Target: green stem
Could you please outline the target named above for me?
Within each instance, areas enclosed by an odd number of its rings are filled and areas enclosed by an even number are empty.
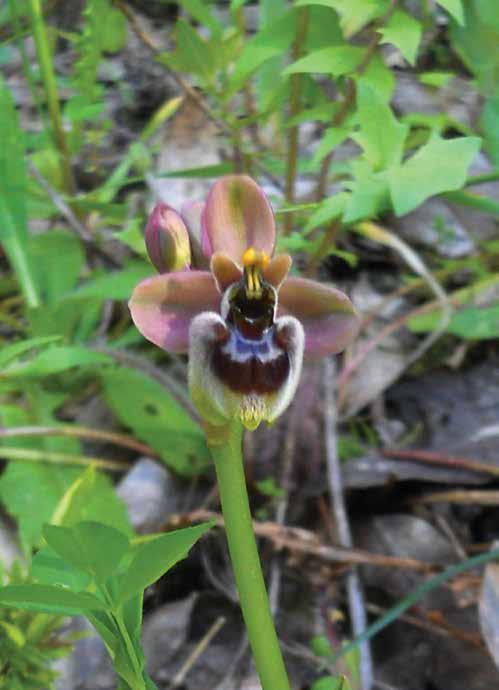
[[[63,127],[53,61],[42,10],[40,0],[29,0],[32,28],[39,66],[43,81],[55,142],[61,156],[61,164],[67,193],[73,195],[76,190],[72,171],[69,151]]]
[[[228,436],[223,443],[210,446],[211,451],[215,464],[228,544],[242,611],[257,670],[263,690],[291,690],[283,660],[272,617],[254,534],[245,479],[242,454],[242,426],[238,419],[230,423]]]

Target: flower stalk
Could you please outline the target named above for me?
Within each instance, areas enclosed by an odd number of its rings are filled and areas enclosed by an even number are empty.
[[[237,419],[233,419],[226,427],[227,435],[222,443],[208,440],[215,465],[230,555],[244,619],[256,667],[263,690],[290,690],[290,686],[272,617],[269,602],[253,529],[244,472],[242,452],[242,423]]]

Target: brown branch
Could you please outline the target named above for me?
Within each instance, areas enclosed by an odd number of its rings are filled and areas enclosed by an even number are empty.
[[[477,460],[451,455],[444,453],[419,450],[395,449],[383,449],[381,453],[383,457],[393,459],[415,461],[438,466],[464,470],[495,476],[499,476],[499,467],[494,466]]]

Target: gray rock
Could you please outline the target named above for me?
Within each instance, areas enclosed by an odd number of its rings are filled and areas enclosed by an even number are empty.
[[[21,552],[14,527],[1,517],[0,518],[0,563],[4,571],[8,571],[15,560],[21,560],[22,556]]]
[[[118,496],[123,500],[127,507],[132,526],[136,532],[145,533],[157,530],[165,522],[169,515],[178,511],[179,503],[179,491],[178,482],[166,468],[158,463],[148,458],[141,458],[121,481],[117,488]]]
[[[412,212],[393,221],[396,230],[405,240],[415,245],[433,249],[441,256],[448,258],[459,258],[468,255],[474,251],[475,244],[466,227],[461,221],[453,208],[439,198],[432,198]]]

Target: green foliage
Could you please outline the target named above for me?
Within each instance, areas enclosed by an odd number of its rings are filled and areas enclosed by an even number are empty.
[[[115,670],[128,688],[155,688],[144,669],[144,659],[140,639],[143,591],[186,555],[192,546],[211,527],[209,523],[161,535],[148,536],[140,543],[133,543],[125,533],[99,522],[84,521],[68,526],[45,525],[43,533],[47,545],[36,556],[33,571],[34,582],[22,584],[10,584],[0,589],[0,606],[55,615],[85,615],[102,637],[111,655]],[[21,641],[18,631],[11,630],[10,636]]]
[[[5,690],[38,690],[43,687],[47,690],[52,690],[57,674],[51,667],[54,660],[69,653],[72,646],[70,640],[57,631],[63,619],[55,616],[33,611],[0,608],[0,689]],[[19,565],[15,565],[6,578],[0,580],[0,585],[7,584],[15,588],[23,587]]]
[[[200,427],[161,385],[148,376],[126,368],[103,370],[102,374],[104,395],[107,402],[122,424],[132,429],[138,438],[146,442],[159,453],[164,462],[181,474],[190,475],[198,473],[208,465],[209,457],[203,433]]]

